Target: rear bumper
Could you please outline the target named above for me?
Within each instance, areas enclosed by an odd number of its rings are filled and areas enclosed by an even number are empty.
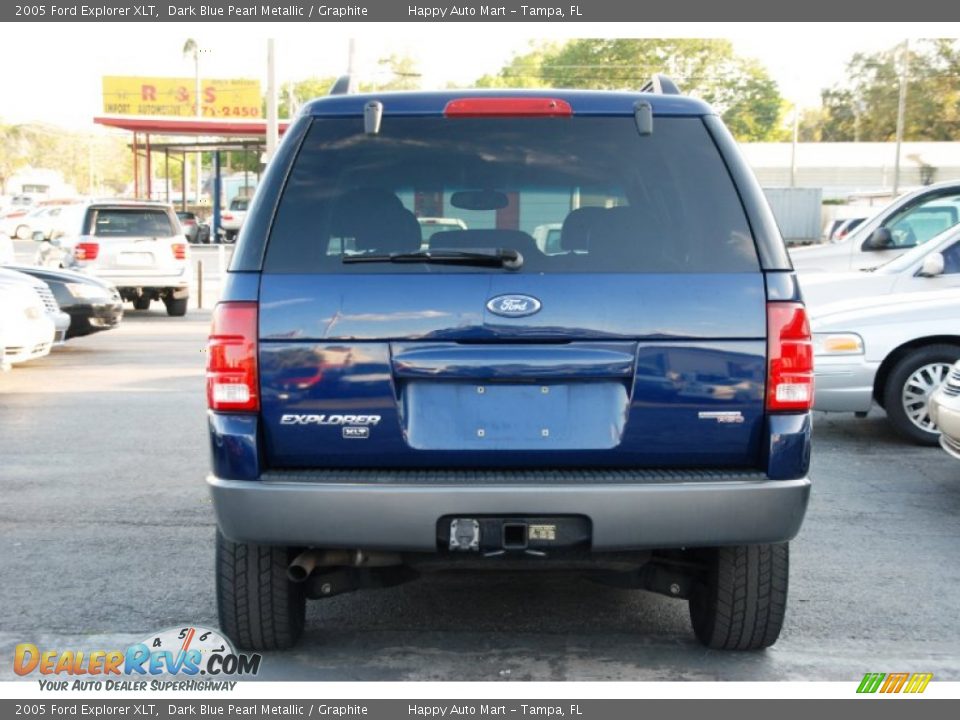
[[[672,548],[771,543],[790,540],[800,530],[810,491],[809,479],[769,480],[755,474],[746,476],[757,479],[705,480],[691,476],[689,483],[678,473],[671,473],[670,482],[564,484],[469,484],[364,482],[244,481],[208,477],[218,524],[225,536],[239,542],[331,548],[437,552],[437,523],[443,516],[580,515],[591,519],[593,551]]]

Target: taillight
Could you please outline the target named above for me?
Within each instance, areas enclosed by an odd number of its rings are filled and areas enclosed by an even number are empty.
[[[232,411],[259,411],[257,355],[257,304],[248,302],[225,302],[217,305],[213,311],[211,331],[208,342],[207,391],[208,406],[211,410]]]
[[[221,215],[221,220],[233,220],[233,216],[229,213],[225,213]]]
[[[77,243],[74,249],[74,255],[77,260],[88,261],[95,260],[99,253],[99,244],[92,242],[80,242],[82,243]]]
[[[175,259],[180,260],[185,260],[187,257],[187,245],[184,243],[173,243],[171,246],[173,254]]]
[[[767,303],[768,344],[768,371],[766,408],[772,411],[806,411],[812,407],[814,392],[813,359],[813,346],[809,322],[804,306],[799,303]]]
[[[551,98],[511,97],[476,97],[455,99],[448,102],[444,110],[444,115],[448,117],[474,117],[507,116],[522,117],[545,116],[572,116],[572,109],[569,103],[564,100]]]

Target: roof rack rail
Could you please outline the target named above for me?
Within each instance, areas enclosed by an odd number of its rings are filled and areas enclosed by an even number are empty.
[[[328,95],[334,95],[355,94],[357,91],[357,86],[354,77],[348,73],[339,77],[333,84],[328,91]]]
[[[665,95],[678,95],[682,94],[675,82],[664,74],[654,74],[650,80],[642,86],[641,92],[651,93]]]

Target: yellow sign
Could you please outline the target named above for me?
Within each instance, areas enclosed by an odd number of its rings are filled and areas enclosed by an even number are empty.
[[[196,83],[194,78],[179,78],[104,76],[102,80],[103,108],[105,114],[153,116],[196,117],[195,94]],[[212,80],[200,79],[201,113],[204,118],[261,118],[261,98],[259,81],[246,79]]]

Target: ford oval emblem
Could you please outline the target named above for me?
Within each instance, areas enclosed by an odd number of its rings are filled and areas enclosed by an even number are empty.
[[[523,317],[535,314],[541,309],[542,305],[538,299],[529,295],[513,294],[495,296],[487,302],[486,307],[493,314],[505,317]]]

